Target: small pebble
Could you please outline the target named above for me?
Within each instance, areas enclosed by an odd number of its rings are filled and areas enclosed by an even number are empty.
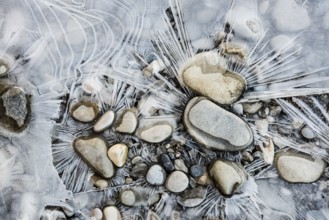
[[[95,208],[92,210],[91,217],[94,218],[96,220],[102,220],[103,218],[103,211],[102,213],[101,209],[97,208]]]
[[[137,109],[133,108],[123,112],[116,123],[115,128],[116,131],[120,133],[124,133],[131,134],[136,130],[138,122],[138,114]]]
[[[173,163],[171,159],[168,154],[162,154],[160,157],[159,161],[165,170],[169,172],[173,171],[175,168]]]
[[[201,176],[203,173],[203,167],[201,165],[197,164],[190,167],[190,172],[191,176],[196,178]]]
[[[177,193],[184,191],[187,188],[189,184],[189,180],[186,174],[180,171],[173,171],[168,177],[166,181],[165,185],[168,190],[172,192]]]
[[[161,166],[156,164],[156,165],[151,166],[147,172],[146,176],[146,180],[149,184],[154,185],[163,185],[166,179],[166,173],[164,169]]]
[[[97,121],[94,126],[94,128],[93,128],[95,132],[101,132],[105,130],[110,127],[113,123],[115,118],[115,114],[112,110],[108,110],[110,111],[105,112]]]
[[[120,199],[121,203],[127,206],[132,206],[134,205],[136,201],[136,197],[134,192],[132,191],[134,190],[125,190],[120,193]]]
[[[243,106],[244,113],[245,112],[249,114],[254,114],[256,113],[262,108],[263,104],[262,102],[256,102],[254,103],[244,103],[242,104]]]
[[[134,166],[133,167],[130,174],[131,176],[136,178],[143,177],[144,177],[147,171],[147,165],[144,163],[141,163],[137,164]]]
[[[120,143],[118,144],[116,144],[109,148],[108,152],[108,156],[113,163],[118,167],[122,167],[125,163],[128,155],[128,148],[126,144]]]
[[[96,104],[91,102],[81,101],[73,106],[71,109],[71,114],[73,118],[81,122],[89,122],[93,121],[96,117],[99,111],[99,110]]]
[[[304,138],[309,139],[313,139],[315,138],[315,134],[312,129],[308,126],[304,126],[301,130],[301,133]]]
[[[174,162],[175,170],[180,171],[184,171],[182,172],[188,173],[188,169],[185,164],[183,160],[181,159],[176,159]]]
[[[270,113],[270,109],[268,107],[264,107],[262,108],[258,111],[258,115],[262,118],[266,118]]]
[[[135,165],[142,162],[143,161],[142,157],[138,156],[137,156],[133,158],[131,162],[134,166]]]
[[[141,139],[147,142],[152,143],[160,143],[171,137],[172,133],[173,133],[173,129],[171,125],[166,123],[161,123],[163,124],[157,124],[147,127],[141,128],[137,130],[136,135]]]

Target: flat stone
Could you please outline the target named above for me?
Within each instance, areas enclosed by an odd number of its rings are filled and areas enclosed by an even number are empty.
[[[115,206],[108,206],[103,209],[104,216],[104,220],[120,220],[122,219],[121,214],[117,207]]]
[[[106,141],[99,137],[81,137],[83,138],[79,138],[75,139],[73,145],[74,149],[79,156],[97,173],[104,178],[110,178],[115,174],[115,170],[113,165],[111,161],[108,157],[107,155],[108,145]]]
[[[180,171],[173,171],[168,177],[166,181],[165,186],[168,190],[172,192],[177,193],[184,191],[188,186],[189,184],[189,180],[186,174]]]
[[[99,112],[99,110],[96,104],[91,102],[85,101],[81,101],[73,106],[71,109],[71,114],[73,118],[81,122],[90,122],[94,120]]]
[[[211,166],[209,170],[209,174],[218,188],[222,194],[226,196],[230,196],[232,195],[239,190],[241,186],[245,183],[246,179],[246,175],[244,170],[242,166],[240,164],[226,160],[216,160]]]
[[[113,123],[115,119],[115,112],[111,110],[108,110],[98,119],[93,128],[95,132],[101,132],[105,130],[110,127]]]
[[[160,157],[159,161],[166,171],[170,172],[174,170],[175,168],[173,163],[171,159],[168,154],[162,154]]]
[[[157,124],[147,127],[142,128],[139,130],[137,130],[137,134],[136,135],[141,139],[147,142],[152,143],[159,143],[171,137],[173,130],[172,126],[166,123],[160,123],[162,124]]]
[[[181,159],[176,159],[174,162],[175,170],[180,171],[184,171],[182,172],[188,173],[188,169],[185,164],[183,160]]]
[[[182,72],[182,78],[184,83],[192,90],[198,94],[205,96],[214,101],[220,104],[231,104],[237,101],[244,91],[246,87],[246,84],[244,78],[237,74],[226,70],[227,66],[226,60],[217,52],[205,52],[196,55],[183,67]]]
[[[312,129],[308,126],[305,126],[301,129],[301,133],[304,138],[309,139],[314,139],[316,136]]]
[[[146,180],[149,184],[154,185],[163,185],[166,179],[166,175],[167,176],[165,171],[161,166],[156,164],[156,165],[151,166],[147,172],[146,176]]]
[[[140,163],[136,164],[135,166],[133,166],[130,174],[131,176],[136,178],[140,177],[144,177],[147,171],[147,165],[144,163]]]
[[[284,152],[276,153],[275,158],[275,162],[278,173],[280,177],[289,182],[294,183],[309,183],[314,182],[320,178],[324,171],[326,167],[326,162],[321,159],[315,159],[308,155],[301,153],[292,152],[288,151],[289,152]]]
[[[192,177],[196,178],[202,176],[203,172],[203,167],[201,165],[197,164],[190,167],[190,173]]]
[[[232,151],[237,151],[245,149],[253,143],[253,134],[251,129],[246,122],[234,114],[229,112],[212,102],[203,97],[196,97],[190,100],[185,109],[183,121],[188,132],[196,142],[207,148],[211,148],[219,150]]]
[[[123,112],[119,118],[118,121],[115,126],[115,130],[120,133],[125,133],[130,134],[134,133],[137,127],[138,123],[138,113],[136,108],[132,108]]]
[[[177,197],[177,202],[183,206],[186,207],[195,207],[199,205],[205,200],[207,193],[207,191],[205,187],[200,187],[200,186],[190,190],[185,190],[181,195]]]
[[[128,147],[126,144],[120,143],[118,144],[116,144],[109,148],[108,152],[108,156],[113,163],[118,167],[122,167],[125,163],[128,155]]]

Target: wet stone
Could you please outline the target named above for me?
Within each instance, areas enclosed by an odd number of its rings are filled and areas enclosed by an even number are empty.
[[[144,177],[147,171],[147,165],[144,163],[139,163],[134,166],[133,167],[130,174],[131,176],[136,178],[140,177]]]
[[[83,138],[79,138],[75,139],[73,145],[74,149],[79,156],[97,173],[104,178],[111,178],[115,173],[114,167],[111,161],[108,157],[107,154],[108,146],[107,144],[102,138],[98,137],[81,137]]]
[[[239,75],[233,72],[226,70],[227,66],[226,60],[219,53],[215,52],[205,52],[196,55],[186,64],[182,71],[182,75],[183,81],[188,87],[197,93],[201,95],[205,96],[214,101],[220,104],[231,104],[238,100],[241,95],[244,91],[246,87],[245,80]]]
[[[319,179],[323,173],[326,167],[326,161],[319,159],[315,159],[308,155],[301,153],[292,152],[288,151],[289,152],[280,152],[275,155],[275,162],[278,173],[280,177],[289,182],[294,183],[310,183],[315,181]]]
[[[170,172],[174,170],[175,168],[173,163],[171,159],[168,154],[163,154],[160,156],[160,160],[159,161],[166,171]]]
[[[90,122],[94,120],[99,112],[99,110],[96,104],[88,101],[82,101],[74,105],[73,106],[71,109],[71,114],[73,118],[81,122]]]
[[[24,130],[27,126],[31,113],[29,100],[27,95],[23,89],[19,87],[15,86],[10,86],[0,85],[0,110],[1,108],[0,117],[0,122],[1,126],[8,130],[9,132],[13,132],[18,133]]]
[[[116,122],[115,128],[116,132],[130,134],[134,133],[135,129],[136,130],[138,122],[138,117],[137,119],[138,114],[137,109],[133,108],[123,112],[119,118],[117,124]]]
[[[171,137],[173,130],[172,126],[166,123],[160,123],[162,124],[157,124],[147,127],[141,128],[137,130],[136,135],[141,139],[147,142],[152,143],[159,143]]]
[[[146,180],[149,184],[154,185],[163,185],[166,179],[166,173],[164,169],[161,166],[156,164],[156,165],[151,166],[147,172],[146,176]]]
[[[194,165],[190,167],[190,172],[191,176],[196,178],[202,176],[203,172],[203,168],[202,166],[197,164],[198,165]]]
[[[216,160],[211,166],[209,170],[209,174],[218,188],[222,194],[226,196],[230,196],[232,195],[239,190],[241,186],[245,183],[246,179],[246,173],[241,165],[237,163],[225,160]]]
[[[104,216],[104,220],[121,220],[122,218],[120,212],[117,207],[113,206],[108,206],[103,209]]]
[[[246,122],[234,114],[229,112],[212,102],[203,97],[196,97],[190,100],[185,109],[183,121],[188,132],[195,141],[207,148],[211,148],[219,150],[230,151],[237,151],[245,149],[253,143],[253,134],[251,129]]]
[[[195,207],[199,205],[205,200],[207,193],[207,191],[205,187],[202,187],[200,186],[190,190],[185,190],[181,195],[177,197],[177,202],[181,205],[185,207]]]
[[[165,185],[168,190],[172,192],[177,193],[184,191],[187,188],[189,184],[189,180],[186,174],[180,171],[173,171],[168,177],[166,181]]]
[[[128,155],[128,147],[126,144],[120,143],[118,144],[116,144],[109,148],[108,152],[108,156],[113,163],[118,167],[122,167],[125,163]]]
[[[113,123],[115,119],[115,112],[111,110],[110,110],[106,112],[97,120],[97,121],[94,126],[94,131],[97,132],[101,132],[105,130],[110,127]]]

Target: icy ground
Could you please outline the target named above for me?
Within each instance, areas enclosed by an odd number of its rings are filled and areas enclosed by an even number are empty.
[[[65,219],[205,219],[290,219],[329,220],[329,168],[329,90],[329,3],[325,0],[242,0],[236,1],[214,0],[0,0],[0,219],[8,220]],[[200,53],[205,53],[205,61],[224,68],[226,77],[230,76],[243,86],[240,90],[220,77],[224,84],[217,86],[218,75],[200,82],[202,77],[213,74],[214,69],[200,65],[201,73],[195,78],[184,77],[185,71],[195,64],[193,60]],[[195,95],[204,96],[213,102],[206,105],[210,109],[215,105],[214,112],[200,115],[190,122],[183,113]],[[105,151],[96,158],[90,158],[83,147],[97,134],[98,152]],[[234,150],[235,144],[220,147],[224,139],[240,141],[242,131],[251,136],[238,151]],[[217,115],[225,111],[226,123],[213,129],[208,120],[212,114]],[[230,172],[220,173],[214,164],[221,160]],[[98,160],[107,160],[107,172],[96,166]],[[209,110],[197,109],[190,105],[195,114]],[[211,138],[201,135],[210,129]],[[99,118],[106,112],[106,118],[101,123]],[[218,137],[212,131],[222,130]],[[224,96],[218,100],[217,90]],[[245,125],[247,130],[237,130]],[[109,145],[113,151],[106,152]],[[150,172],[152,166],[156,174]],[[225,103],[218,102],[233,99]]]

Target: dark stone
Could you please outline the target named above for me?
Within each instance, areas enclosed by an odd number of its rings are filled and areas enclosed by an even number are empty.
[[[136,178],[140,177],[144,177],[146,175],[148,167],[147,166],[145,163],[140,163],[136,165],[132,168],[130,175],[131,175],[131,176]]]
[[[160,162],[164,168],[167,172],[171,172],[174,171],[175,168],[173,163],[168,154],[162,154],[160,157]]]
[[[190,167],[190,172],[191,176],[197,178],[195,177],[199,177],[202,176],[203,172],[203,167],[200,165],[197,164]]]

